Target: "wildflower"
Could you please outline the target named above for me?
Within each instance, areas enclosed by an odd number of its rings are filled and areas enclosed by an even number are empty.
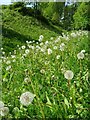
[[[11,55],[11,52],[8,53]]]
[[[19,47],[19,45],[16,46]]]
[[[73,72],[71,70],[67,70],[64,74],[64,77],[69,80],[73,78],[74,76]]]
[[[44,74],[46,72],[44,71],[46,70],[42,69],[41,68],[40,73]]]
[[[23,57],[26,57],[27,55],[28,54],[23,54]]]
[[[65,68],[61,68],[61,72],[64,74],[66,71],[66,69]]]
[[[6,63],[7,65],[11,63],[12,62],[8,60]]]
[[[3,50],[3,48],[0,49]]]
[[[17,57],[15,55],[11,55],[12,59],[13,58]]]
[[[5,53],[3,50],[2,54],[4,55]]]
[[[76,37],[76,34],[75,33],[71,33],[72,38],[73,37]]]
[[[9,108],[7,107],[2,107],[0,110],[0,115],[3,116],[7,115],[9,112]]]
[[[16,50],[14,50],[14,54],[16,54]]]
[[[26,83],[30,82],[30,79],[28,78],[24,78],[24,82]]]
[[[39,37],[39,42],[43,42],[42,41],[44,37],[45,36],[41,35]]]
[[[48,51],[48,55],[49,55],[53,52],[52,51],[49,47]]]
[[[64,51],[65,45],[64,43],[61,43],[60,48],[61,51]]]
[[[50,40],[53,40],[53,37],[51,37]]]
[[[41,50],[40,48],[41,52],[43,52],[44,54],[45,50],[46,49],[41,48]]]
[[[85,53],[81,52],[77,54],[77,58],[79,59],[83,59],[84,58],[84,54]]]
[[[20,98],[20,101],[22,105],[27,106],[30,104],[31,104],[31,103],[33,100],[35,96],[35,95],[30,92],[26,92],[22,94]]]
[[[20,47],[23,49],[25,49],[25,46]]]
[[[12,62],[16,62],[15,58],[14,60],[13,58]]]
[[[41,47],[43,44],[43,42],[41,42],[40,45]]]
[[[1,100],[0,103],[0,108],[4,107],[4,104]]]
[[[53,49],[56,50],[57,48],[57,46],[54,46]]]
[[[10,70],[11,69],[11,65],[10,65],[6,67],[6,71]]]
[[[45,37],[42,35],[40,35],[39,38],[42,39]]]
[[[45,44],[46,45],[50,42],[46,41]]]
[[[25,52],[27,55],[29,53],[29,49],[26,49]]]
[[[65,38],[68,42],[70,40],[68,36]]]
[[[59,59],[60,57],[60,55],[58,55],[57,54],[56,59]]]
[[[27,44],[30,42],[26,41]]]

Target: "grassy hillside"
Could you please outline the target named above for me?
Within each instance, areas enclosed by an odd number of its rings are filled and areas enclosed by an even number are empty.
[[[45,42],[41,42],[40,45],[30,45],[28,42],[26,46],[19,47],[13,54],[12,54],[7,57],[4,54],[2,57],[2,62],[3,66],[2,71],[2,101],[0,101],[1,108],[2,107],[2,108],[0,113],[2,117],[2,119],[0,120],[18,119],[41,120],[67,120],[72,119],[77,120],[75,119],[84,120],[89,120],[90,116],[89,107],[90,109],[89,102],[90,104],[89,89],[90,84],[89,81],[89,72],[88,67],[87,65],[89,61],[88,56],[89,56],[88,51],[89,50],[88,43],[88,32],[86,31],[77,31],[77,32],[69,34],[68,33],[63,35],[63,37],[61,36],[57,37],[57,39],[49,40]],[[1,106],[4,106],[5,103],[5,108]]]
[[[26,45],[26,41],[36,41],[34,42],[38,41],[38,38],[41,34],[45,36],[45,40],[48,40],[52,35],[52,37],[56,37],[56,36],[61,34],[61,32],[62,32],[60,27],[58,26],[53,25],[50,23],[47,24],[47,20],[46,23],[44,20],[44,22],[33,17],[29,15],[22,15],[19,11],[18,13],[18,8],[16,9],[10,9],[10,6],[2,6],[2,15],[3,13],[2,18],[3,22],[2,31],[3,31],[2,33],[3,37],[2,41],[2,45],[6,52],[12,51],[12,50],[16,49],[16,48],[18,44],[21,45],[25,43]]]

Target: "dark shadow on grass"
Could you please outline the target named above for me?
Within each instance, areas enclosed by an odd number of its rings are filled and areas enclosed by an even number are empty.
[[[61,29],[61,27],[58,23],[58,25],[57,24],[53,24],[53,22],[49,20],[45,17],[44,17],[40,11],[39,10],[35,11],[33,9],[24,7],[18,10],[18,11],[21,15],[26,16],[31,16],[35,18],[42,24],[43,24],[44,27],[49,29],[49,30],[57,33],[62,35],[62,28],[61,30],[55,27],[56,26],[58,26],[59,27],[59,25]]]
[[[32,44],[36,43],[38,40],[35,40],[31,38],[31,37],[26,35],[26,36],[19,33],[13,30],[14,29],[7,28],[3,26],[2,27],[2,37],[3,35],[2,40],[2,46],[7,54],[9,53],[7,52],[10,52],[16,49],[17,49],[17,45],[20,45],[21,46],[26,44],[26,41],[34,41]]]
[[[11,39],[12,39],[12,38],[24,43],[27,41],[32,41],[33,40],[30,36],[26,36],[21,34],[17,32],[12,29],[7,28],[3,26],[2,27],[2,33],[3,37],[5,37]]]

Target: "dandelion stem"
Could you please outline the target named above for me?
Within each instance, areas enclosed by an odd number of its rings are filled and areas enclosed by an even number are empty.
[[[80,61],[80,83],[81,81],[82,72],[82,68],[81,59]]]
[[[41,109],[42,119],[45,120],[45,116],[41,106],[39,102],[39,98],[38,95],[36,95],[37,101],[40,108]],[[31,80],[31,85],[34,93],[36,94],[33,83],[32,82]]]
[[[70,78],[68,81],[68,87],[70,90]]]

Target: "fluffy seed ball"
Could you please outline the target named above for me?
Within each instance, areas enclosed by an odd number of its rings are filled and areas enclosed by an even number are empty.
[[[30,92],[26,92],[22,94],[20,98],[20,101],[22,105],[27,106],[30,104],[31,104],[31,103],[33,100],[35,96],[35,95]]]
[[[84,59],[84,54],[85,53],[81,52],[77,54],[77,58],[80,59]]]
[[[64,74],[64,77],[69,80],[73,78],[74,76],[73,72],[71,70],[67,70]]]
[[[4,107],[4,104],[1,100],[0,103],[0,108]]]
[[[9,108],[7,107],[2,107],[0,110],[0,115],[3,116],[7,115],[9,112]]]

